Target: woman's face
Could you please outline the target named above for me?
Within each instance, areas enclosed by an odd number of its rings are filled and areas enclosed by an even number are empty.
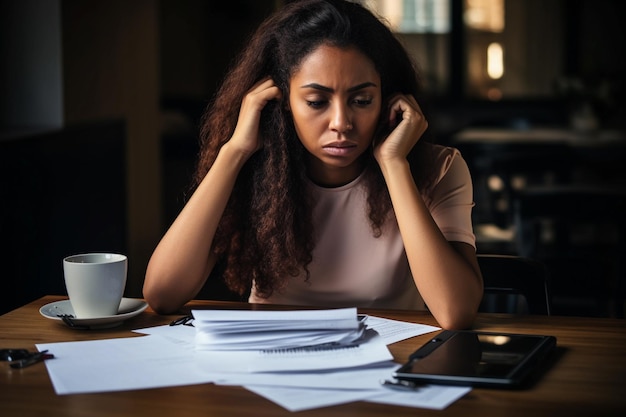
[[[290,81],[289,105],[297,134],[300,140],[309,153],[308,174],[313,181],[324,186],[341,186],[353,180],[360,174],[362,168],[360,156],[370,147],[378,123],[381,110],[381,81],[372,61],[363,54],[354,48],[344,48],[322,45],[305,57]]]

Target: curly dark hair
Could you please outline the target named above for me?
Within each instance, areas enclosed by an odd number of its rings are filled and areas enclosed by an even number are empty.
[[[290,115],[286,109],[290,79],[306,56],[322,45],[354,47],[371,59],[380,75],[383,102],[395,93],[410,94],[418,98],[420,90],[416,69],[403,47],[386,25],[369,11],[357,4],[341,0],[304,0],[290,3],[264,21],[256,31],[228,74],[203,116],[200,134],[201,149],[193,186],[200,183],[214,162],[221,147],[229,140],[235,129],[242,100],[254,84],[269,75],[284,94],[281,102],[269,102],[262,112],[260,132],[264,147],[250,158],[240,173],[214,239],[212,250],[218,255],[224,280],[230,289],[243,295],[254,285],[258,294],[268,297],[287,282],[288,278],[308,273],[307,265],[312,261],[312,253],[315,243],[311,196],[307,194],[306,152],[297,135]],[[383,176],[371,151],[363,155],[365,170],[364,179],[368,192],[368,212],[374,236],[381,236],[382,227],[392,207]],[[428,184],[429,161],[427,151],[420,140],[409,157],[418,187]],[[375,140],[385,134],[383,116]]]

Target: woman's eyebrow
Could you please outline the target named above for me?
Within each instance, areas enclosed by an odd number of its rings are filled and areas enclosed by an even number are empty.
[[[312,83],[301,86],[301,88],[311,88],[331,93],[335,91],[332,88],[321,85],[317,83]],[[355,86],[348,88],[347,92],[352,92],[360,90],[369,87],[376,87],[376,84],[372,82],[364,82],[366,83],[359,84]]]

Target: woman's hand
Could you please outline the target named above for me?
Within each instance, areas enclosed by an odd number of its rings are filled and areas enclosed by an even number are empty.
[[[374,145],[374,155],[379,164],[401,159],[404,161],[411,150],[419,140],[428,127],[428,123],[423,114],[415,98],[409,95],[401,95],[399,94],[391,98],[388,109],[388,123],[393,129],[389,135],[381,142]],[[396,122],[400,117],[400,123]]]
[[[263,144],[259,136],[259,129],[261,113],[269,101],[274,100],[280,100],[282,96],[281,91],[270,77],[263,79],[253,86],[243,99],[236,128],[229,142],[230,146],[233,146],[243,154],[248,157],[257,151],[262,148]]]

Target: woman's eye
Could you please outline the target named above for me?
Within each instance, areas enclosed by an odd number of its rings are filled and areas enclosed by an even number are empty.
[[[307,100],[306,102],[308,106],[313,108],[315,109],[322,108],[326,103],[326,101],[324,100]]]
[[[357,98],[353,99],[353,101],[354,104],[360,107],[364,107],[369,105],[372,103],[372,99],[366,98]]]

